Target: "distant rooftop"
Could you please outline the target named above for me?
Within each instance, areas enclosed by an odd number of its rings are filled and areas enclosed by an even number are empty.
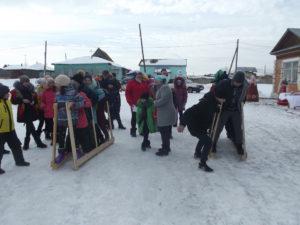
[[[22,65],[8,65],[3,68],[3,70],[32,70],[43,71],[44,69],[44,64],[40,63],[37,63],[29,66],[21,64]],[[46,70],[48,71],[52,71],[54,69],[52,68],[47,66]]]
[[[257,72],[257,71],[256,67],[237,67],[237,71],[246,72],[258,73]]]
[[[52,64],[55,65],[62,65],[79,64],[110,64],[119,67],[123,67],[120,65],[102,58],[97,57],[83,56],[84,57],[79,57],[71,59],[65,60],[66,61],[56,62]]]
[[[145,59],[145,65],[148,66],[186,66],[187,64],[187,60],[185,59]],[[139,66],[143,66],[143,60],[141,60],[139,64]]]

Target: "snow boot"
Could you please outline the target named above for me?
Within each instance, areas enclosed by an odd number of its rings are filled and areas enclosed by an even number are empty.
[[[55,159],[55,163],[58,164],[62,163],[66,157],[66,154],[64,152],[60,152],[62,153],[59,153],[57,157]]]
[[[163,149],[159,149],[157,153],[156,151],[156,155],[159,156],[167,156],[168,155],[170,151]]]
[[[37,147],[40,148],[47,148],[47,145],[41,142],[37,144]]]
[[[146,144],[143,142],[141,145],[141,149],[142,151],[146,151],[147,147],[146,149]]]
[[[133,137],[137,137],[136,133],[136,129],[131,129],[130,131],[130,135]]]
[[[206,172],[213,172],[213,169],[209,167],[206,163],[207,162],[200,162],[199,165],[199,169],[201,169],[205,171]]]
[[[4,174],[6,172],[4,170],[0,168],[0,175]]]
[[[45,132],[45,139],[47,140],[51,140],[52,138],[51,137],[51,133],[49,132]]]
[[[120,126],[119,124],[119,129],[124,130],[126,130],[126,127],[121,124]]]
[[[151,149],[151,143],[148,139],[145,144],[145,147],[149,149]]]
[[[28,150],[29,149],[30,137],[27,137],[24,139],[23,150]]]
[[[17,161],[16,166],[20,166],[20,167],[24,166],[28,167],[26,166],[30,166],[30,163],[25,161],[21,161],[23,162],[18,162]]]
[[[242,144],[235,144],[237,151],[238,154],[242,156],[243,154],[244,156],[244,150]]]
[[[80,159],[84,154],[80,148],[77,148],[76,151],[77,159]]]
[[[3,153],[4,154],[10,154],[10,151],[9,150],[5,150],[4,148]]]

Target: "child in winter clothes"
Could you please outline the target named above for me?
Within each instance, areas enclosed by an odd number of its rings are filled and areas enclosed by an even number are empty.
[[[32,135],[36,143],[38,148],[46,148],[47,146],[41,140],[38,134],[35,129],[33,121],[37,120],[38,116],[38,104],[37,95],[34,90],[34,86],[30,82],[29,78],[25,75],[20,77],[20,81],[16,81],[14,85],[15,89],[11,91],[11,103],[17,105],[18,105],[17,118],[18,123],[26,123],[26,136],[24,141],[23,148],[25,150],[29,149],[30,137]]]
[[[9,147],[10,147],[13,154],[14,159],[17,166],[29,166],[30,164],[24,160],[21,144],[20,140],[19,140],[15,131],[14,124],[13,113],[11,103],[9,99],[9,87],[5,86],[0,83],[0,174],[2,174],[6,172],[2,169],[1,168],[1,163],[4,151],[4,144],[7,143]]]
[[[56,96],[56,92],[54,79],[50,78],[48,79],[47,80],[47,87],[42,94],[41,99],[41,107],[44,113],[45,125],[45,135],[46,139],[50,140],[52,139],[53,125],[53,118],[54,116],[53,105],[55,102]]]
[[[56,97],[56,101],[58,105],[58,134],[59,150],[59,154],[55,161],[59,163],[65,158],[67,153],[71,151],[70,139],[69,134],[66,141],[65,138],[68,124],[67,122],[66,103],[69,102],[71,103],[71,114],[74,128],[75,132],[75,138],[77,142],[77,146],[79,144],[84,152],[87,152],[91,150],[91,141],[86,130],[88,126],[86,115],[83,107],[90,107],[91,103],[84,93],[78,93],[74,84],[72,84],[69,77],[61,74],[55,78],[55,83],[58,90]],[[77,157],[80,157],[83,153],[77,148]]]
[[[176,77],[174,80],[174,101],[175,107],[177,110],[179,114],[179,118],[181,118],[184,110],[185,110],[185,106],[187,101],[187,90],[184,78],[182,77]],[[177,126],[177,121],[176,124]]]
[[[151,148],[150,142],[149,139],[149,133],[153,133],[156,132],[156,127],[154,119],[154,110],[155,112],[154,106],[154,102],[152,98],[150,98],[148,93],[144,93],[141,97],[137,103],[136,121],[137,121],[139,133],[144,136],[143,137],[143,141],[141,147],[141,148],[144,152],[147,148]]]
[[[99,122],[97,114],[98,106],[101,105],[105,104],[106,95],[103,89],[98,86],[97,82],[90,75],[86,75],[84,78],[84,82],[85,86],[89,88],[90,90],[96,94],[97,98],[97,99],[95,103],[93,103],[93,116],[95,124],[96,133],[98,142],[99,145],[105,142],[105,140],[101,131],[102,128],[104,135],[105,133],[105,137],[109,136],[107,129],[105,125],[105,120],[102,125],[97,122]],[[103,113],[104,115],[104,110]],[[105,119],[105,114],[104,117]]]

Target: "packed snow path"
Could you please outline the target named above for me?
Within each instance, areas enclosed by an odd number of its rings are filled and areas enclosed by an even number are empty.
[[[216,171],[210,175],[197,169],[198,161],[192,158],[197,140],[187,133],[179,134],[173,128],[172,153],[167,157],[160,158],[154,154],[160,145],[160,136],[156,134],[150,136],[152,147],[151,151],[143,152],[139,149],[143,137],[131,138],[129,135],[130,113],[123,95],[122,117],[127,127],[126,131],[115,130],[116,143],[111,147],[91,160],[78,171],[73,171],[70,162],[57,171],[52,171],[50,167],[51,149],[44,150],[36,149],[32,139],[31,149],[25,152],[25,158],[32,163],[29,168],[16,168],[11,155],[5,155],[2,164],[7,173],[0,177],[0,225],[60,225],[64,224],[83,225],[115,224],[130,225],[166,225],[170,224],[187,225],[191,224],[232,225],[238,224],[261,225],[296,225],[300,223],[300,117],[273,106],[262,104],[247,104],[245,110],[248,157],[247,162],[240,162],[231,143],[222,135],[218,145],[218,158],[209,160],[208,164]],[[17,132],[22,142],[25,130],[22,124],[17,124]],[[190,94],[188,106],[196,103],[201,95]]]

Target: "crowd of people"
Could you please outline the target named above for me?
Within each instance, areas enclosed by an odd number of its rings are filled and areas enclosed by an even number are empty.
[[[68,131],[68,121],[66,107],[67,102],[70,106],[76,144],[77,157],[80,157],[110,139],[110,124],[106,112],[110,112],[112,126],[114,130],[113,120],[117,121],[119,129],[125,130],[126,128],[123,124],[120,116],[121,102],[120,92],[121,86],[115,75],[103,70],[102,76],[97,80],[89,74],[81,71],[71,77],[61,74],[54,79],[49,76],[39,79],[37,87],[32,84],[27,76],[23,75],[14,85],[14,89],[10,91],[8,87],[0,85],[0,174],[4,173],[1,164],[3,154],[8,153],[4,148],[6,142],[10,148],[17,166],[29,166],[29,163],[25,161],[22,152],[22,145],[14,129],[14,122],[11,104],[18,105],[17,116],[17,122],[26,124],[26,134],[23,144],[23,150],[28,150],[31,136],[32,136],[38,148],[47,148],[46,144],[41,141],[41,134],[45,132],[45,139],[52,142],[53,136],[54,103],[57,103],[57,129],[58,155],[55,160],[56,164],[62,162],[71,151],[70,135]],[[238,154],[243,154],[241,132],[241,122],[240,107],[245,98],[244,91],[247,85],[244,73],[238,72],[234,75],[233,79],[229,79],[225,72],[219,71],[212,89],[195,105],[185,110],[188,95],[184,77],[178,76],[174,79],[174,89],[167,84],[167,71],[162,71],[161,75],[150,78],[138,71],[134,78],[127,83],[125,93],[126,100],[130,107],[131,113],[131,122],[130,133],[131,137],[137,137],[137,131],[143,138],[140,150],[145,151],[151,147],[149,134],[159,131],[161,138],[161,146],[156,153],[157,156],[167,156],[171,151],[170,143],[172,138],[172,126],[177,127],[178,132],[183,132],[186,125],[191,135],[199,139],[195,152],[195,158],[200,158],[199,168],[209,172],[214,171],[206,164],[210,148],[216,153],[216,143],[217,139],[213,142],[208,132],[219,104],[223,104],[220,121],[217,131],[217,138],[224,126],[237,147]],[[33,122],[39,119],[39,124],[36,130]]]

